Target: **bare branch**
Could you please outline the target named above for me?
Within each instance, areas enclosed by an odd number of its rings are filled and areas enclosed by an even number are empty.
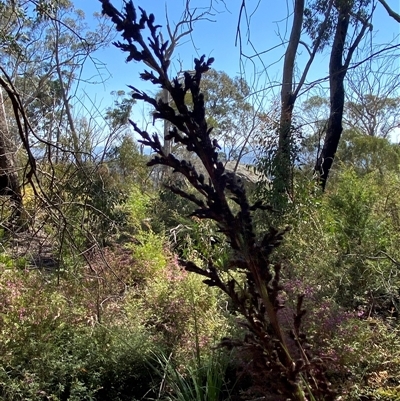
[[[384,7],[387,12],[388,12],[389,16],[396,20],[399,24],[400,22],[400,14],[399,14],[392,10],[388,4],[387,4],[385,0],[378,0]]]
[[[318,51],[319,51],[323,36],[323,34],[326,30],[329,18],[333,5],[334,0],[330,0],[325,16],[324,20],[319,29],[319,34],[314,44],[313,49],[308,60],[296,89],[293,96],[298,97],[300,91],[305,81],[308,74],[310,68]]]

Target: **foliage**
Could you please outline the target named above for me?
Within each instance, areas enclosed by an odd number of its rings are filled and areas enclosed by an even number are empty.
[[[283,181],[281,171],[286,167],[281,164],[281,160],[278,156],[279,152],[279,148],[273,143],[268,145],[264,142],[259,146],[263,149],[255,162],[255,169],[259,175],[259,179],[256,186],[256,196],[263,199],[273,206],[274,209],[283,212],[289,207],[289,204],[295,195],[294,184],[294,169],[290,168],[290,185],[288,188],[286,180]],[[299,155],[302,133],[300,129],[295,126],[291,126],[289,130],[290,132],[288,145],[290,166],[294,166],[299,163]]]
[[[166,351],[173,353],[174,359],[183,362],[191,359],[194,352],[208,353],[207,349],[222,335],[227,335],[231,330],[231,320],[223,308],[226,302],[213,291],[204,288],[199,278],[190,276],[172,263],[162,271],[137,294],[132,294],[132,301],[126,309],[127,316],[134,321],[136,315],[141,315],[145,317],[147,326],[154,336]]]
[[[29,270],[20,260],[18,270],[13,259],[1,253],[1,277],[0,295],[2,307],[0,325],[1,338],[0,381],[0,394],[3,400],[43,399],[66,400],[129,400],[155,397],[159,384],[149,366],[153,353],[172,352],[177,363],[193,359],[193,351],[214,342],[218,332],[222,336],[230,330],[229,320],[224,316],[220,300],[205,287],[197,277],[188,276],[178,265],[176,260],[165,247],[163,238],[153,233],[146,227],[135,226],[133,232],[142,241],[129,246],[102,249],[100,254],[91,256],[88,265],[65,271],[60,278],[50,271],[46,272],[36,269]],[[143,208],[137,207],[129,210],[131,214],[138,213],[131,221],[138,221],[146,214]]]
[[[303,168],[311,170],[317,159],[321,150],[327,126],[327,122],[329,115],[329,99],[321,96],[313,95],[301,104],[301,113],[299,113],[297,117],[303,128],[302,130],[301,143],[298,154],[300,166]]]
[[[106,162],[110,170],[110,174],[114,180],[118,181],[118,186],[122,188],[127,187],[133,184],[143,185],[148,175],[148,171],[145,167],[146,157],[140,154],[138,147],[132,135],[125,133],[119,143],[114,145],[108,153],[106,158]]]
[[[28,207],[27,211],[33,218],[29,223],[33,225],[44,216],[49,221],[45,226],[47,233],[53,237],[53,246],[58,249],[59,253],[65,256],[75,253],[78,248],[81,253],[92,247],[109,245],[125,231],[129,232],[135,225],[140,227],[141,221],[145,219],[144,212],[149,198],[141,194],[148,171],[144,163],[146,158],[138,153],[137,147],[130,136],[124,136],[120,146],[116,144],[112,152],[102,161],[90,160],[77,166],[73,163],[66,162],[51,166],[40,164],[45,179],[41,182],[41,189],[49,192],[49,196],[45,198],[38,197],[29,188],[25,188],[24,205]],[[142,207],[142,215],[136,210],[130,209]],[[48,181],[49,176],[53,177]],[[129,177],[124,176],[129,173]]]
[[[314,43],[322,34],[322,45],[320,51],[325,47],[332,42],[335,31],[337,14],[343,10],[352,10],[351,14],[352,22],[355,27],[366,19],[368,12],[368,7],[371,3],[370,0],[359,0],[353,1],[343,0],[333,3],[334,5],[327,21],[324,19],[326,11],[329,7],[329,0],[316,0],[309,3],[304,13],[305,21],[304,25],[307,32]]]
[[[194,260],[200,264],[206,265],[209,259],[217,260],[220,259],[222,266],[227,250],[227,245],[217,226],[211,221],[207,221],[191,216],[195,209],[190,201],[172,192],[168,189],[163,189],[158,192],[158,199],[155,200],[156,204],[153,210],[153,214],[151,220],[151,226],[159,233],[164,233],[168,236],[169,244],[174,251],[182,258],[189,260]],[[189,191],[191,189],[183,182],[175,181],[175,186],[179,185]]]
[[[62,158],[62,151],[69,150],[76,152],[78,143],[82,145],[84,138],[78,138],[71,116],[68,109],[74,102],[74,93],[79,83],[84,63],[93,60],[91,56],[93,52],[109,43],[109,31],[99,19],[96,30],[90,30],[85,20],[83,12],[75,8],[70,1],[45,2],[17,1],[7,7],[9,14],[4,15],[0,29],[5,30],[4,35],[10,35],[14,40],[13,46],[3,46],[0,56],[4,70],[17,90],[24,94],[23,101],[24,110],[39,142],[37,146],[43,148],[43,142],[56,145],[52,151],[56,159]],[[80,146],[80,153],[88,150]]]
[[[337,156],[342,165],[352,166],[358,174],[364,174],[379,170],[382,175],[389,171],[398,171],[400,164],[400,148],[395,144],[391,143],[385,138],[362,135],[357,132],[349,130],[344,132],[338,150]]]
[[[397,114],[397,106],[400,98],[379,97],[372,94],[363,94],[360,103],[348,102],[346,106],[348,115],[348,120],[351,121],[353,128],[360,131],[366,135],[387,138],[390,132],[399,125],[399,122]]]
[[[68,251],[70,245],[75,242],[75,246],[82,248],[89,247],[94,243],[98,242],[102,244],[106,244],[106,239],[117,232],[119,227],[123,226],[126,220],[126,216],[121,208],[129,194],[123,192],[116,181],[112,177],[106,164],[88,163],[77,168],[73,166],[60,166],[62,177],[58,184],[63,187],[62,202],[58,210],[65,218],[55,223],[60,236],[66,233],[70,235],[60,239],[60,243],[64,251]]]
[[[400,284],[397,273],[399,257],[398,248],[399,234],[398,173],[398,147],[384,139],[367,137],[354,132],[346,132],[338,154],[340,162],[335,165],[334,173],[325,194],[320,193],[311,178],[299,171],[295,176],[295,196],[285,215],[278,215],[274,220],[282,224],[290,224],[292,228],[281,247],[277,249],[276,260],[284,260],[283,283],[288,310],[285,319],[290,320],[290,306],[295,310],[296,294],[305,294],[304,306],[307,310],[307,316],[303,324],[308,333],[309,342],[320,351],[320,356],[331,361],[328,377],[345,400],[364,399],[381,399],[395,395],[394,385],[399,375],[396,363],[384,362],[397,360],[398,289]],[[257,215],[257,225],[262,229],[272,219],[262,215]]]
[[[157,193],[157,197],[154,201],[154,206],[153,211],[155,212],[152,217],[152,227],[159,232],[165,231],[169,233],[172,230],[176,232],[177,228],[181,225],[188,225],[191,220],[187,217],[191,215],[194,210],[192,203],[188,200],[181,197],[166,188],[161,188]],[[176,187],[187,188],[184,181],[175,179],[174,184]],[[172,242],[176,242],[174,238]]]
[[[389,159],[387,167],[382,163],[383,175],[378,168],[369,172],[342,165],[338,168],[325,194],[317,196],[311,185],[288,211],[285,219],[292,227],[283,244],[277,251],[277,259],[284,258],[286,267],[282,282],[289,311],[286,319],[290,319],[290,305],[295,310],[296,294],[305,294],[304,306],[308,311],[304,326],[308,333],[309,342],[320,351],[320,356],[331,360],[327,375],[344,399],[380,399],[379,393],[391,394],[393,390],[392,384],[399,375],[396,361],[398,357],[398,320],[399,306],[398,289],[400,284],[397,273],[399,257],[398,245],[399,237],[399,184],[396,167],[393,172]]]
[[[213,135],[218,139],[218,143],[222,148],[227,160],[240,160],[243,154],[249,153],[249,147],[260,127],[252,127],[258,124],[256,121],[258,117],[248,99],[250,92],[250,88],[244,79],[239,77],[231,78],[224,72],[211,69],[204,74],[200,87],[204,97],[207,124],[213,127]],[[251,134],[252,138],[246,138],[246,134]]]
[[[58,287],[53,277],[44,277],[36,270],[19,270],[1,265],[1,285],[0,292],[2,301],[1,324],[0,393],[3,400],[47,399],[62,400],[104,399],[98,394],[103,394],[105,398],[122,399],[135,391],[139,396],[142,383],[150,378],[148,370],[143,367],[149,347],[148,336],[143,328],[131,326],[129,330],[117,327],[113,321],[107,326],[93,325],[95,317],[91,299],[85,293],[81,293],[71,280],[65,281],[62,287]]]
[[[0,376],[0,392],[3,400],[22,400],[28,398],[34,400],[50,399],[59,400],[84,400],[109,399],[131,400],[132,395],[139,397],[147,392],[148,388],[144,383],[151,380],[150,372],[145,369],[146,353],[146,337],[137,332],[127,336],[126,332],[122,333],[116,328],[103,329],[99,327],[94,329],[80,328],[67,329],[58,327],[54,330],[43,332],[41,336],[26,339],[23,349],[19,352],[15,352],[12,358],[2,358],[2,366]]]
[[[351,70],[347,82],[347,99],[344,121],[349,128],[365,135],[382,137],[390,140],[396,129],[399,125],[400,119],[399,111],[397,106],[399,99],[399,83],[396,74],[392,74],[393,68],[397,69],[396,59],[389,54],[384,57],[375,59],[373,63],[368,63]]]
[[[112,108],[111,107],[107,109],[105,119],[111,123],[112,129],[116,129],[128,125],[129,117],[132,111],[133,106],[135,103],[134,99],[130,97],[126,97],[124,91],[111,92],[112,95],[116,95],[117,99],[114,100],[114,104]],[[124,137],[123,143],[125,139],[129,141],[130,137]],[[127,146],[132,146],[132,144],[128,142]]]
[[[282,251],[312,287],[321,288],[321,293],[335,298],[342,306],[370,311],[384,307],[388,312],[391,302],[396,302],[398,284],[394,271],[399,256],[396,245],[398,238],[398,181],[397,174],[387,171],[384,176],[377,170],[357,176],[355,168],[343,168],[337,172],[330,188],[327,196],[307,203],[300,202],[291,210],[294,214],[290,220],[293,228]]]

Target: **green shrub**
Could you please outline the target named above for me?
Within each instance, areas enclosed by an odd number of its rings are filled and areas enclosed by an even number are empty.
[[[99,326],[95,328],[71,327],[64,326],[37,337],[32,332],[32,338],[23,343],[17,344],[14,350],[8,349],[9,357],[1,361],[0,380],[0,396],[5,400],[31,399],[36,400],[48,399],[57,400],[126,400],[139,399],[147,393],[151,387],[151,373],[147,367],[150,345],[146,334],[138,332],[132,332],[115,327],[103,328]]]
[[[154,396],[153,389],[158,388],[157,377],[153,385],[154,373],[149,370],[149,359],[153,353],[173,351],[177,362],[192,359],[196,353],[203,358],[207,357],[206,347],[225,335],[230,329],[231,325],[224,309],[224,301],[217,298],[216,293],[204,286],[199,278],[183,272],[179,266],[177,260],[166,247],[164,239],[149,229],[138,224],[133,244],[127,246],[116,244],[114,248],[103,248],[101,255],[92,254],[89,266],[78,265],[72,270],[67,264],[62,277],[38,270],[16,269],[14,261],[3,253],[0,268],[0,298],[1,302],[0,327],[0,398],[6,400],[104,400],[131,400]],[[146,213],[139,203],[136,216],[138,223]],[[126,287],[121,286],[121,279],[133,285]],[[121,287],[125,292],[119,296]]]
[[[166,351],[173,352],[175,360],[184,360],[195,352],[207,352],[205,350],[232,330],[232,319],[224,309],[226,304],[223,297],[215,290],[206,288],[200,278],[189,274],[182,270],[177,263],[176,259],[171,259],[164,269],[160,270],[156,276],[152,278],[142,290],[133,291],[128,294],[125,308],[128,320],[134,322],[140,317],[141,321],[153,334],[155,341],[163,346]]]
[[[74,280],[65,276],[61,286],[57,286],[57,280],[49,274],[44,275],[38,270],[23,270],[0,266],[0,297],[1,303],[0,326],[0,398],[5,401],[12,400],[125,400],[140,399],[152,388],[151,373],[148,368],[149,352],[158,350],[158,344],[152,342],[153,337],[143,324],[137,324],[121,319],[122,300],[117,304],[110,303],[103,306],[106,320],[102,326],[97,322],[95,300],[96,292],[92,293],[90,282]]]
[[[384,309],[388,312],[397,302],[397,289],[400,283],[395,272],[400,255],[398,247],[399,235],[398,215],[400,210],[399,197],[400,186],[398,178],[393,173],[382,176],[377,171],[359,176],[352,168],[342,170],[337,175],[335,182],[324,195],[319,197],[312,203],[306,203],[297,207],[289,218],[293,228],[280,252],[291,266],[296,266],[296,271],[289,278],[295,276],[303,280],[323,297],[334,297],[339,304],[347,308],[380,311]]]

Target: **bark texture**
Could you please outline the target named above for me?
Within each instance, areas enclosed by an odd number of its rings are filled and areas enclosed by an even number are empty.
[[[336,153],[343,128],[342,123],[345,98],[344,80],[347,70],[343,63],[343,56],[345,48],[345,42],[350,22],[350,9],[344,7],[338,10],[337,23],[331,53],[329,66],[330,86],[330,114],[327,127],[326,135],[323,148],[315,166],[315,171],[318,175],[320,180],[320,185],[324,191],[330,170]]]
[[[7,122],[2,90],[0,88],[0,195],[5,195],[10,197],[14,204],[13,218],[17,218],[21,215],[22,209],[22,199],[18,176],[15,166],[13,147]]]
[[[293,18],[293,23],[287,50],[285,54],[283,72],[281,94],[281,111],[279,129],[279,138],[278,149],[275,164],[275,180],[274,187],[276,192],[282,194],[287,193],[290,187],[291,175],[291,132],[293,112],[294,105],[296,100],[296,96],[294,92],[294,74],[295,60],[300,40],[303,23],[305,0],[296,0]]]
[[[355,16],[352,12],[353,3],[349,1],[342,2],[336,2],[335,6],[337,10],[337,19],[331,53],[329,67],[330,93],[330,115],[328,121],[326,134],[323,148],[317,162],[314,170],[317,175],[323,190],[325,190],[327,181],[334,159],[343,129],[342,125],[345,99],[345,95],[344,80],[354,53],[364,36],[367,29],[373,29],[369,21],[373,13],[373,9],[369,16],[365,18],[360,15]],[[362,24],[359,32],[351,45],[346,44],[346,38],[349,30],[352,14],[358,22]],[[347,54],[345,57],[345,50]]]

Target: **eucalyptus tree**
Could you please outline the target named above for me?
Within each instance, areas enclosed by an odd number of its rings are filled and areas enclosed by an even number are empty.
[[[325,186],[341,134],[345,91],[344,81],[355,53],[365,37],[368,30],[372,30],[371,20],[376,4],[369,0],[297,0],[293,2],[293,8],[288,10],[286,23],[291,20],[292,24],[288,38],[284,37],[279,38],[284,49],[280,98],[281,108],[278,129],[279,142],[276,148],[274,182],[274,193],[283,201],[290,195],[292,170],[295,162],[292,146],[294,142],[294,135],[295,131],[293,121],[295,104],[297,99],[311,88],[327,79],[329,80],[330,102],[330,115],[327,126],[324,144],[314,169],[322,188]],[[307,81],[307,77],[312,64],[318,53],[330,54],[327,78],[321,78],[313,82]],[[301,68],[299,55],[302,47],[306,49],[308,57]],[[242,4],[242,10],[246,5],[245,0]]]
[[[315,171],[318,177],[322,189],[325,189],[329,173],[336,153],[343,128],[342,124],[344,112],[345,96],[345,78],[354,54],[368,30],[372,29],[371,20],[375,6],[368,0],[335,0],[333,4],[333,11],[330,16],[330,22],[328,25],[326,45],[330,45],[329,76],[330,106],[330,112],[323,147],[315,166]],[[327,6],[330,0],[316,0],[312,5],[315,13],[310,15],[310,21],[308,26],[308,30],[311,35],[314,33],[313,22],[318,20]],[[333,38],[332,42],[329,38]]]
[[[382,55],[365,62],[353,69],[349,71],[346,87],[346,99],[344,119],[345,126],[365,135],[389,138],[396,128],[400,127],[400,84],[398,66],[398,52],[392,50],[391,52],[387,51]],[[368,45],[368,49],[363,50],[362,55],[367,59],[371,51]],[[385,49],[382,46],[375,49],[375,52]]]
[[[233,162],[235,171],[240,163],[252,164],[257,152],[259,143],[266,131],[270,120],[268,113],[258,109],[252,100],[251,90],[244,78],[239,76],[231,77],[223,71],[211,69],[204,74],[200,87],[203,92],[206,109],[206,119],[212,130],[215,147],[225,162]],[[174,153],[184,151],[181,146],[175,144],[170,147],[170,151]],[[186,101],[190,106],[193,102],[188,95]],[[169,102],[175,110],[174,102]],[[158,97],[163,99],[161,92]],[[189,158],[189,153],[184,155]]]
[[[13,2],[0,2],[0,37],[3,45],[0,51],[0,83],[5,92],[3,120],[8,122],[8,130],[1,129],[0,151],[3,159],[7,159],[7,166],[13,165],[15,178],[17,169],[20,173],[18,185],[32,183],[36,195],[56,224],[61,224],[65,219],[63,184],[73,181],[68,179],[80,169],[85,180],[90,181],[89,172],[94,171],[95,165],[89,171],[83,166],[93,150],[91,123],[94,119],[89,110],[77,107],[80,101],[78,94],[80,85],[103,80],[103,76],[99,69],[104,68],[93,55],[95,51],[109,44],[113,37],[105,19],[100,16],[94,29],[87,25],[83,12],[75,8],[70,0],[45,1],[33,0],[17,0]],[[11,157],[14,153],[3,149],[3,142],[14,148],[25,148],[26,154],[18,153],[18,163],[12,163]],[[90,80],[84,80],[83,70],[90,61],[97,70],[98,74]],[[11,177],[10,169],[1,161],[1,177],[7,172],[9,183]],[[28,168],[22,165],[28,160]],[[4,136],[8,131],[9,139]]]
[[[282,81],[280,97],[281,103],[281,107],[279,123],[279,141],[277,151],[274,162],[275,177],[274,186],[275,197],[278,197],[278,203],[280,203],[279,199],[291,192],[291,182],[293,163],[293,144],[294,140],[293,135],[294,131],[293,122],[293,112],[296,101],[304,87],[310,68],[317,54],[324,45],[334,3],[333,0],[327,1],[324,10],[321,9],[322,19],[314,20],[312,25],[310,25],[310,18],[313,14],[312,10],[308,8],[305,0],[295,0],[293,10],[293,18],[291,30],[284,57],[284,62],[282,72]],[[296,65],[298,57],[300,45],[304,46],[308,53],[308,59],[300,75],[300,79],[296,79]],[[305,29],[309,31],[311,43],[306,43],[303,33]]]
[[[76,161],[80,162],[82,150],[79,141],[79,134],[76,130],[72,108],[77,99],[76,94],[82,78],[82,71],[87,61],[92,61],[96,67],[100,67],[93,57],[93,53],[110,42],[110,32],[102,18],[98,18],[98,25],[95,30],[90,30],[86,23],[84,13],[75,9],[72,2],[68,0],[49,1],[33,0],[17,0],[13,2],[0,2],[2,13],[0,19],[0,36],[3,41],[0,57],[1,75],[7,79],[17,92],[21,102],[20,106],[29,124],[25,124],[29,132],[21,133],[14,139],[18,141],[23,134],[30,143],[31,148],[36,141],[50,153],[58,158],[62,150],[72,153]],[[11,124],[9,129],[15,134],[18,130],[16,126]]]
[[[371,20],[374,9],[374,6],[370,0],[312,0],[306,4],[302,1],[295,2],[292,31],[286,48],[281,97],[282,109],[281,113],[278,150],[276,159],[277,171],[275,179],[279,194],[288,189],[291,165],[290,158],[290,133],[294,103],[304,83],[310,65],[317,52],[322,51],[328,48],[330,53],[329,69],[330,113],[326,129],[324,144],[314,169],[317,175],[322,188],[324,189],[337,148],[342,130],[342,125],[345,93],[344,80],[354,54],[364,37],[368,29],[372,29]],[[294,85],[294,63],[299,44],[302,43],[302,27],[312,42],[312,50],[309,50],[310,58],[301,75],[297,89]]]
[[[321,151],[322,146],[326,130],[329,113],[329,100],[326,96],[314,94],[301,103],[301,115],[300,113],[296,116],[298,122],[301,127],[302,135],[301,144],[298,156],[299,162],[302,167],[306,167],[307,171],[312,171]]]
[[[268,121],[268,115],[264,112],[258,109],[252,100],[250,87],[243,77],[236,76],[232,78],[222,71],[218,71],[211,69],[204,76],[200,86],[204,94],[204,100],[206,108],[206,118],[209,125],[213,127],[212,134],[224,156],[227,161],[235,161],[237,165],[245,160],[249,163],[254,157],[256,150],[256,143],[266,129]]]
[[[363,94],[356,94],[360,96],[354,100],[346,102],[346,114],[344,120],[347,125],[361,133],[369,136],[373,136],[385,138],[389,138],[391,133],[400,126],[400,112],[399,107],[400,97],[389,97],[381,96],[371,93],[365,93]]]

